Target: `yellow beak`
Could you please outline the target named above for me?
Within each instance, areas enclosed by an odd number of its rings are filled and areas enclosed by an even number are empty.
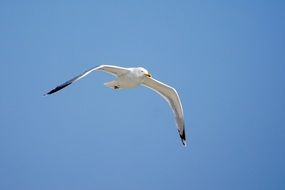
[[[151,78],[152,76],[152,75],[148,73],[149,74],[144,74],[145,76]]]

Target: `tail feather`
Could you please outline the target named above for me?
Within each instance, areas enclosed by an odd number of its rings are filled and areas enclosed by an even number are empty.
[[[118,85],[118,81],[114,81],[116,80],[104,83],[105,86],[113,89],[117,89],[120,88],[119,83]]]

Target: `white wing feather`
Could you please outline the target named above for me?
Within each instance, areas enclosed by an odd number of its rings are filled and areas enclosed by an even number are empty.
[[[62,89],[79,80],[92,72],[96,70],[100,70],[106,72],[115,76],[119,76],[128,72],[130,71],[126,68],[110,65],[99,65],[87,70],[81,74],[73,78],[58,86],[51,90],[47,93],[44,95],[49,95],[54,93]]]
[[[176,125],[180,135],[183,145],[186,146],[186,140],[184,118],[183,110],[181,102],[179,96],[177,92],[174,88],[163,83],[155,79],[147,77],[144,82],[143,85],[153,90],[163,97],[168,103],[173,111],[174,115],[175,115]]]

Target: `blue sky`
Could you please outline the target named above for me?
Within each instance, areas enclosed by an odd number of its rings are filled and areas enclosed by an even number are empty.
[[[47,189],[136,189],[140,190],[151,189],[220,189],[284,189],[285,165],[285,109],[285,44],[285,1],[250,1],[246,0],[234,1],[182,1],[0,1],[0,58],[1,68],[0,82],[1,86],[0,105],[0,189],[42,190]],[[154,77],[176,88],[180,95],[184,109],[189,147],[184,148],[181,144],[170,109],[164,100],[148,89],[140,87],[135,89],[114,91],[103,86],[104,82],[112,80],[113,77],[101,72],[94,73],[66,89],[52,96],[45,97],[41,96],[52,88],[91,67],[100,64],[112,64],[127,67],[143,66],[151,72]]]

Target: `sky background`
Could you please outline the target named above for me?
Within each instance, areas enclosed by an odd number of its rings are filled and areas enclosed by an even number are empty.
[[[285,1],[246,0],[230,1],[223,0],[211,1],[191,0],[167,1],[102,1],[2,1],[0,3],[0,83],[1,87],[0,100],[0,189],[10,190],[113,189],[132,190],[182,189],[209,190],[248,189],[252,190],[285,189],[285,21]],[[183,103],[188,141],[188,146],[184,149],[179,138],[172,113],[165,101],[149,89],[141,87],[135,89],[115,91],[104,87],[103,83],[114,79],[109,75],[98,71],[60,92],[46,98],[42,95],[49,90],[91,67],[100,64],[111,64],[126,67],[142,66],[149,70],[154,77],[176,88]]]

